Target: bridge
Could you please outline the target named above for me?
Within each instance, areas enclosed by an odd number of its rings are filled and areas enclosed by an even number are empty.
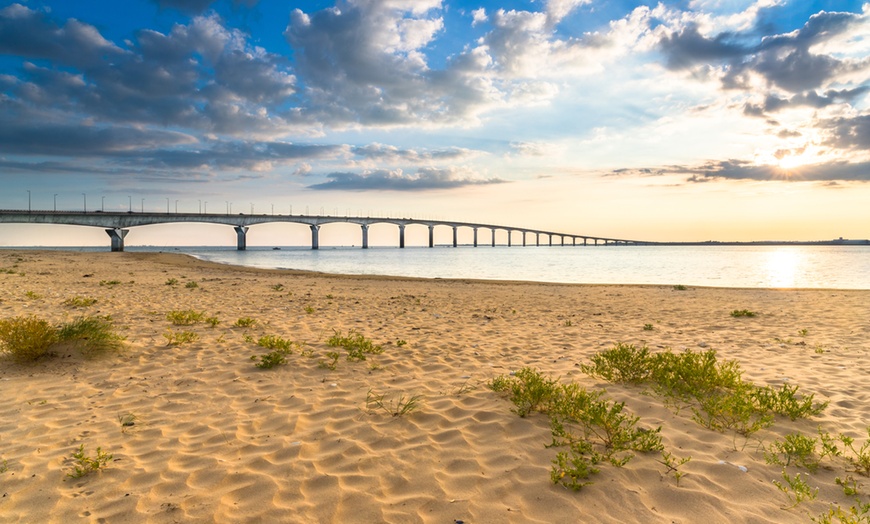
[[[368,233],[370,225],[383,223],[398,226],[398,247],[405,248],[405,227],[412,225],[421,225],[429,228],[428,245],[434,248],[434,228],[440,226],[451,227],[453,234],[452,247],[458,247],[458,229],[463,227],[473,229],[473,246],[478,248],[478,230],[491,230],[491,246],[496,247],[496,230],[507,231],[507,246],[512,246],[512,233],[518,232],[522,234],[522,245],[526,247],[528,237],[534,234],[534,245],[541,246],[541,235],[546,237],[547,245],[552,246],[555,238],[558,245],[642,245],[655,243],[631,240],[599,237],[490,224],[407,218],[304,215],[185,213],[115,212],[93,211],[89,212],[20,210],[0,210],[0,223],[57,224],[96,227],[104,228],[110,238],[112,251],[123,251],[125,238],[132,227],[158,224],[181,223],[200,223],[223,224],[234,227],[237,237],[237,250],[246,250],[247,233],[251,225],[281,222],[304,224],[309,226],[311,231],[311,249],[319,249],[319,229],[324,225],[334,223],[351,223],[361,226],[362,249],[369,248]]]

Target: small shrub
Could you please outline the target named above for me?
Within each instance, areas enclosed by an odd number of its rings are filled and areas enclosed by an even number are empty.
[[[190,289],[195,289],[199,287],[197,282],[193,281],[189,281],[185,284],[185,288]]]
[[[272,286],[271,285],[271,289],[275,291],[279,291],[279,292],[285,289],[283,284],[279,283]]]
[[[121,281],[117,280],[111,280],[105,281],[107,280],[103,280],[99,282],[99,285],[102,286],[113,287],[121,284]]]
[[[399,339],[398,341],[397,339],[396,346],[398,347],[402,347],[406,345],[407,345],[407,341],[403,339]]]
[[[83,443],[79,448],[77,452],[73,453],[72,457],[74,461],[73,470],[66,475],[70,478],[80,478],[92,472],[105,468],[110,460],[112,460],[113,456],[102,451],[100,447],[97,447],[95,457],[90,457],[85,454]]]
[[[642,383],[650,378],[654,362],[647,347],[636,348],[635,345],[618,343],[611,349],[591,356],[592,365],[582,364],[581,370],[591,376],[617,383]]]
[[[327,340],[327,344],[331,347],[341,347],[345,349],[347,353],[347,360],[354,361],[359,361],[366,360],[366,355],[371,354],[379,354],[383,353],[383,349],[381,345],[374,344],[372,340],[365,338],[362,334],[351,331],[345,336],[341,331],[335,330],[333,335]]]
[[[57,330],[46,321],[32,316],[0,320],[0,352],[9,356],[17,363],[33,362],[49,354],[51,346],[59,340]]]
[[[205,322],[209,324],[213,328],[217,326],[221,321],[216,317],[212,316],[213,317],[206,317]]]
[[[169,286],[173,286],[178,284],[178,280],[175,278],[169,278],[165,283],[165,285]]]
[[[411,413],[418,408],[422,399],[422,395],[413,395],[407,398],[403,393],[396,400],[385,401],[385,394],[376,394],[371,390],[369,390],[366,399],[366,409],[370,411],[375,408],[382,409],[394,417],[400,417]]]
[[[507,391],[509,400],[516,406],[515,412],[521,417],[525,417],[533,411],[547,411],[548,405],[554,397],[558,388],[557,380],[546,377],[538,370],[531,368],[522,368],[509,377],[497,377],[490,382],[489,387],[494,391]]]
[[[559,452],[552,461],[551,478],[554,484],[560,484],[575,491],[579,491],[585,486],[593,483],[586,481],[589,477],[600,472],[599,468],[595,467],[600,461],[600,457],[595,454],[590,443],[582,441],[571,444],[569,452]]]
[[[7,459],[3,459],[1,464],[0,462],[0,474],[7,472],[9,470],[8,465]]]
[[[854,471],[863,476],[870,476],[870,425],[867,429],[868,439],[858,448],[855,447],[855,440],[851,437],[841,434],[838,439],[845,445],[846,457],[849,461]]]
[[[797,467],[802,467],[813,473],[817,471],[820,464],[820,458],[816,453],[817,439],[796,433],[786,435],[783,441],[775,441],[764,452],[765,461],[769,464],[774,464],[786,467],[794,463]]]
[[[801,397],[796,396],[799,389],[797,385],[784,384],[779,390],[775,389],[768,386],[756,389],[751,393],[761,409],[766,410],[788,417],[793,421],[799,418],[806,418],[820,414],[827,406],[829,402],[813,403],[814,394]]]
[[[192,325],[205,320],[205,313],[192,310],[173,310],[167,313],[166,318],[168,320],[174,325]]]
[[[573,324],[572,320],[568,319],[569,320],[565,320],[563,324],[566,327],[572,327],[573,325]]]
[[[756,313],[746,309],[741,309],[743,310],[732,310],[730,314],[731,316],[736,318],[741,317],[755,317]]]
[[[314,307],[308,305],[304,307],[304,310],[306,314],[313,314],[315,311]]]
[[[110,317],[88,316],[61,325],[58,329],[59,340],[63,342],[70,342],[76,345],[85,356],[95,356],[99,354],[120,349],[124,338],[114,332],[113,326]]]
[[[808,334],[808,330],[806,329],[800,329],[798,332],[799,336],[804,337],[806,337]]]
[[[855,505],[850,506],[848,511],[842,509],[840,506],[832,507],[827,512],[822,514],[817,517],[812,517],[811,521],[821,524],[832,524],[836,523],[843,524],[870,524],[870,503],[864,503],[857,500]]]
[[[318,366],[325,369],[334,370],[336,369],[338,360],[341,355],[339,352],[333,351],[329,351],[331,352],[326,352],[326,356],[331,359],[328,361],[323,361],[319,362]]]
[[[257,320],[249,317],[243,317],[238,319],[234,325],[238,327],[248,328],[254,326],[257,322]]]
[[[796,506],[805,500],[814,500],[818,493],[818,488],[812,489],[801,476],[798,472],[794,477],[790,476],[784,468],[781,475],[785,482],[780,482],[776,480],[772,481],[779,489],[788,495],[793,502],[792,507]]]
[[[660,461],[667,469],[664,474],[673,474],[678,486],[680,479],[686,474],[678,469],[679,467],[687,463],[691,460],[691,455],[680,459],[669,452],[662,450],[662,460]]]
[[[179,345],[196,341],[199,337],[197,333],[190,331],[185,331],[175,332],[171,330],[169,330],[163,335],[167,340],[169,345]]]
[[[688,290],[687,286],[679,284],[673,286],[673,290],[678,291],[684,291]]]
[[[43,297],[44,296],[33,291],[27,291],[25,294],[26,297],[30,299],[35,300],[42,299]]]
[[[96,303],[97,299],[88,297],[84,297],[76,296],[67,299],[63,301],[63,305],[68,307],[79,308],[88,307]]]
[[[643,329],[645,331],[653,331],[654,329],[654,328],[653,324],[646,323],[648,324],[644,324]]]

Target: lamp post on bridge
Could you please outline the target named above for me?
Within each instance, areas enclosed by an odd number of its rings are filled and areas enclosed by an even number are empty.
[[[86,214],[87,211],[86,200],[86,193],[82,193],[83,197],[83,210]]]
[[[105,196],[102,196],[101,199],[101,212],[104,211],[104,206]]]
[[[204,204],[204,211],[207,215],[207,203],[209,202],[205,201]]]
[[[202,200],[200,199],[198,199],[199,205],[199,214],[202,214]]]
[[[129,207],[128,212],[132,213],[132,196],[130,195],[128,195]]]

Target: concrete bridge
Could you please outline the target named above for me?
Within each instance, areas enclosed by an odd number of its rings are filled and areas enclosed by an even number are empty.
[[[281,222],[305,224],[311,228],[311,249],[319,249],[319,233],[321,226],[333,223],[352,223],[361,226],[362,249],[368,248],[368,230],[371,225],[381,223],[392,224],[398,227],[398,247],[405,248],[405,228],[410,225],[422,225],[429,228],[429,248],[434,247],[434,229],[438,226],[451,227],[453,234],[452,247],[457,247],[458,229],[462,227],[473,229],[473,246],[478,247],[478,230],[491,230],[491,246],[496,247],[495,234],[498,229],[508,232],[507,246],[512,246],[512,233],[522,232],[522,245],[526,246],[530,235],[534,235],[534,245],[541,246],[541,235],[545,236],[548,245],[553,246],[555,238],[558,245],[630,245],[653,244],[649,242],[564,233],[500,225],[405,218],[302,215],[186,213],[114,212],[93,211],[89,212],[54,211],[0,210],[0,223],[61,224],[104,228],[111,240],[111,251],[124,251],[124,238],[132,227],[148,225],[187,222],[225,224],[233,227],[237,235],[237,250],[246,250],[246,236],[250,226],[259,224]]]

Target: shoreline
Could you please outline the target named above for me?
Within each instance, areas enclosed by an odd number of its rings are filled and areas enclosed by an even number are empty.
[[[21,366],[0,357],[0,459],[9,469],[1,475],[0,513],[13,520],[56,522],[80,519],[137,522],[264,520],[279,522],[617,522],[803,522],[833,506],[854,504],[833,481],[846,473],[836,460],[809,477],[820,489],[817,499],[786,510],[790,499],[773,485],[782,468],[767,464],[759,448],[796,431],[813,436],[817,426],[865,441],[870,401],[864,382],[870,374],[870,290],[716,288],[692,286],[682,292],[670,286],[549,283],[343,275],[225,265],[179,253],[34,251],[0,249],[0,320],[33,314],[54,324],[86,315],[109,315],[126,341],[122,353],[90,361],[64,349],[57,359]],[[794,384],[830,404],[818,418],[794,421],[782,418],[750,439],[701,427],[687,408],[677,413],[641,388],[608,383],[584,374],[579,366],[618,342],[649,347],[651,351],[715,350],[719,358],[738,361],[746,379],[760,385]],[[545,447],[552,440],[547,415],[516,416],[510,402],[484,385],[489,381],[527,366],[623,402],[644,428],[662,426],[663,445],[677,457],[691,457],[678,483],[662,464],[660,455],[639,453],[622,468],[604,466],[579,493],[550,482],[550,468],[558,450]],[[335,331],[360,333],[385,350],[360,362],[339,358],[329,370],[327,340]],[[285,365],[266,370],[256,368],[250,358],[268,352],[255,341],[274,335],[299,343]],[[64,477],[79,444],[92,454],[98,446],[115,456],[106,468],[76,480]],[[382,394],[386,403],[420,394],[420,407],[401,417],[367,404],[368,393]],[[172,325],[168,311],[197,310],[221,320],[219,324]],[[170,345],[166,333],[195,332],[195,341]],[[97,302],[81,309],[64,305],[70,297],[91,297]],[[728,313],[742,308],[758,313],[755,318],[733,318]],[[244,316],[258,321],[248,329],[232,325]],[[134,425],[122,426],[121,416],[134,415]]]

